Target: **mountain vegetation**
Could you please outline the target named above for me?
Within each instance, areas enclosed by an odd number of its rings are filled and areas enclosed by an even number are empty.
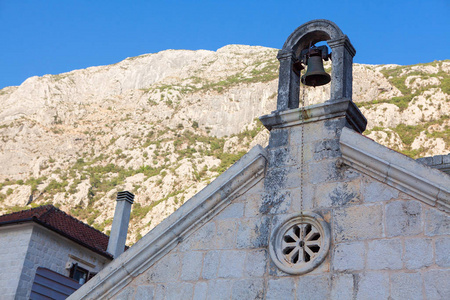
[[[0,213],[6,213],[50,203],[106,233],[110,230],[117,191],[127,190],[137,195],[132,209],[130,243],[136,241],[224,171],[256,144],[267,145],[268,133],[257,118],[276,109],[278,66],[276,49],[238,45],[230,45],[215,51],[169,50],[126,59],[114,65],[94,67],[61,74],[29,78],[21,86],[0,89]],[[450,96],[450,60],[406,66],[354,64],[354,100],[368,120],[367,136],[385,145],[414,158],[448,153],[450,146],[449,134]],[[301,89],[305,105],[326,101],[329,94],[329,86]]]

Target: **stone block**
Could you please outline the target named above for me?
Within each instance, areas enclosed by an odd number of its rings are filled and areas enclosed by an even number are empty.
[[[147,272],[145,276],[146,282],[151,283],[156,283],[161,282],[165,283],[170,282],[177,281],[180,273],[181,273],[181,259],[180,254],[176,253],[170,253],[165,256],[150,269]]]
[[[230,250],[221,252],[220,261],[218,272],[218,278],[237,278],[242,277],[246,256],[246,252],[237,250]]]
[[[270,133],[269,143],[268,147],[270,148],[274,148],[284,146],[288,144],[289,136],[289,129],[272,129]]]
[[[300,212],[302,206],[304,211],[305,210],[313,210],[315,198],[314,197],[314,186],[310,185],[306,185],[301,189],[302,188],[297,188],[290,191],[291,199],[291,206],[289,212],[292,213],[296,213]],[[301,195],[301,191],[303,194],[303,200],[301,196]],[[303,201],[303,203],[300,202]]]
[[[314,143],[314,152],[313,156],[314,160],[319,161],[324,159],[340,157],[341,155],[339,141],[338,139],[332,139],[330,140],[321,140],[317,142]]]
[[[302,170],[301,165],[296,165],[298,166],[289,167],[285,168],[286,172],[285,181],[283,188],[288,189],[298,188],[299,187],[301,182]],[[306,178],[306,173],[304,172],[308,169],[305,167],[303,171],[304,178]]]
[[[279,191],[279,190],[284,188],[286,184],[287,170],[286,168],[270,168],[267,172],[264,181],[264,187],[266,191]]]
[[[311,162],[314,161],[314,144],[312,143],[306,143],[302,146],[296,145],[290,145],[291,147],[291,153],[297,157],[297,165],[300,165],[303,157],[303,162],[305,166]]]
[[[192,299],[193,295],[194,289],[193,291],[194,286],[192,283],[184,282],[179,282],[175,283],[171,283],[167,284],[166,295],[166,300]]]
[[[248,196],[245,202],[245,209],[244,213],[245,217],[256,217],[261,215],[260,209],[262,202],[262,194],[251,194],[253,195]]]
[[[369,241],[368,245],[367,262],[367,268],[372,270],[387,269],[401,269],[403,265],[402,260],[402,245],[401,240],[393,239],[391,240],[379,240]]]
[[[436,264],[441,267],[445,267],[446,268],[450,267],[450,237],[443,237],[441,238],[436,238],[435,242]]]
[[[265,217],[242,219],[239,225],[237,235],[237,248],[247,248],[245,249],[266,247],[268,245],[268,241],[270,229],[270,218],[266,216]]]
[[[153,299],[154,291],[154,286],[148,285],[140,285],[142,286],[138,286],[136,290],[135,300],[151,300]]]
[[[395,236],[414,235],[418,234],[422,232],[422,204],[417,201],[410,200],[408,201],[396,201],[386,204],[386,228],[387,236]]]
[[[309,163],[307,171],[309,183],[313,184],[317,184],[323,182],[328,182],[337,181],[342,179],[342,174],[338,169],[336,165],[336,159],[328,159],[315,163]]]
[[[450,154],[446,154],[448,155],[443,155],[443,162],[441,163],[446,164],[450,164]]]
[[[425,234],[429,236],[444,235],[450,235],[450,215],[432,208],[431,208],[426,211],[425,216]]]
[[[229,300],[231,297],[231,293],[232,281],[230,280],[212,280],[208,282],[208,290],[207,299],[222,300]]]
[[[256,250],[248,251],[245,264],[245,275],[249,277],[261,277],[265,275],[268,256],[267,251],[264,249],[260,249]]]
[[[353,298],[354,288],[354,279],[352,274],[341,274],[337,275],[332,275],[332,280],[331,299],[351,299]]]
[[[264,194],[262,203],[260,207],[260,213],[265,214],[275,214],[286,213],[289,209],[291,205],[291,191],[284,191],[274,190],[276,191],[271,191]]]
[[[344,205],[359,203],[360,201],[360,184],[359,180],[348,182],[344,182],[330,183],[320,184],[316,186],[316,193],[315,199],[317,208],[318,207],[346,206]]]
[[[194,293],[193,300],[206,300],[207,298],[208,285],[207,282],[197,282],[195,285],[194,289]]]
[[[304,134],[305,143],[308,143],[324,139],[334,139],[339,137],[342,128],[344,127],[345,119],[341,118],[342,119],[331,119],[324,122],[316,122],[305,124],[304,129],[305,129]],[[301,132],[300,127],[295,127],[297,128],[292,128],[291,132],[290,143],[296,145],[300,145],[302,141],[301,140]]]
[[[210,242],[215,239],[216,231],[216,226],[214,222],[209,222],[205,224],[185,240],[180,246],[180,251],[203,250],[207,250],[214,249],[216,243]]]
[[[232,299],[238,300],[245,299],[264,299],[264,278],[259,279],[250,279],[238,280],[234,281],[232,288]]]
[[[342,166],[341,164],[340,169],[342,174],[343,180],[347,181],[357,179],[362,177],[361,173],[360,173],[356,170],[348,166]]]
[[[305,299],[312,300],[316,299],[318,300],[325,299],[329,299],[330,295],[330,280],[329,275],[307,275],[298,277],[297,286],[297,299]]]
[[[343,127],[347,125],[347,122],[345,118],[341,117],[342,118],[330,119],[326,120],[324,123],[323,129],[322,131],[322,135],[331,138],[335,137],[338,138],[340,137],[342,130]]]
[[[134,298],[133,295],[135,291],[135,288],[131,286],[127,286],[114,297],[115,300],[126,300]]]
[[[216,224],[217,231],[215,241],[216,245],[215,249],[231,249],[235,248],[236,244],[237,221],[234,219],[230,219],[232,220],[227,220],[217,221]]]
[[[208,251],[205,255],[204,257],[202,274],[202,278],[205,279],[212,279],[217,278],[217,273],[219,265],[220,259],[220,252],[218,251]]]
[[[194,251],[190,252],[187,252],[183,254],[182,265],[181,275],[180,276],[181,280],[192,281],[198,280],[200,278],[201,270],[202,272],[203,253],[198,251]]]
[[[268,287],[266,297],[267,300],[271,300],[271,299],[275,300],[286,299],[286,300],[291,299],[295,299],[295,284],[293,278],[292,278],[286,277],[288,278],[269,279],[268,282]]]
[[[307,135],[308,132],[311,134],[311,130],[307,131],[309,130],[306,128],[312,126],[309,124],[302,127],[304,128],[303,139],[302,138],[302,128],[300,127],[295,127],[291,128],[290,135],[290,146],[297,146],[310,142],[312,139],[312,137]],[[319,128],[316,125],[315,128]]]
[[[244,214],[244,208],[245,204],[241,202],[237,202],[239,203],[233,203],[228,206],[217,215],[214,219],[215,220],[233,219],[237,219],[242,217]]]
[[[429,270],[425,272],[424,276],[424,280],[425,292],[427,299],[439,299],[446,300],[450,299],[450,269],[444,270]]]
[[[356,243],[341,244],[337,244],[334,249],[333,256],[333,269],[340,272],[347,271],[351,271],[360,270],[364,269],[365,253],[365,247],[364,242],[354,242]]]
[[[383,236],[383,214],[381,205],[361,205],[357,206],[353,206],[340,208],[334,211],[334,222],[333,227],[334,237],[337,242],[360,240],[374,238],[378,238]]]
[[[433,251],[432,240],[430,239],[416,238],[418,239],[405,239],[405,249],[404,260],[406,268],[411,269],[417,269],[427,267],[433,264]]]
[[[299,163],[300,159],[298,155],[297,151],[291,151],[289,147],[281,147],[283,148],[278,148],[269,150],[268,160],[270,168],[276,167],[289,166],[294,165]]]
[[[365,202],[381,202],[390,200],[399,197],[399,191],[385,184],[375,180],[371,179],[364,180],[362,192],[363,196]]]
[[[386,273],[369,272],[359,275],[358,282],[358,288],[357,290],[356,299],[365,300],[380,300],[389,298],[389,274]]]
[[[416,160],[423,164],[431,166],[432,164],[433,166],[433,157],[422,157],[424,158],[419,158]]]
[[[391,284],[391,299],[406,299],[411,300],[418,299],[423,299],[422,283],[422,279],[420,273],[395,273],[391,275],[390,286]]]
[[[286,273],[282,271],[273,263],[272,259],[269,259],[269,275],[275,277],[280,277],[291,276],[291,275]]]
[[[439,165],[443,163],[443,155],[437,155],[433,157],[433,165]]]

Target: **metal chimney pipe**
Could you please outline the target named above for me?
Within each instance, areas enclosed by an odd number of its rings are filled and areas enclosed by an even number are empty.
[[[115,259],[124,252],[127,234],[130,216],[131,210],[131,206],[134,200],[134,195],[127,191],[122,191],[117,194],[116,206],[110,235],[107,250]]]

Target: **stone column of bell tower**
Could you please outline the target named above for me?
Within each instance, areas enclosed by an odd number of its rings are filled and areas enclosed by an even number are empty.
[[[332,50],[332,76],[330,94],[330,100],[343,98],[352,99],[352,70],[353,58],[356,52],[350,41],[346,35],[339,38],[327,41],[328,44]]]

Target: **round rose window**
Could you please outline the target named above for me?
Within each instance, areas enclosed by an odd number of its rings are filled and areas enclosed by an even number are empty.
[[[275,264],[283,271],[290,274],[301,274],[309,272],[321,264],[328,253],[330,245],[330,232],[328,224],[319,215],[308,212],[309,213],[298,214],[289,216],[278,226],[272,232],[270,244],[270,255]]]

